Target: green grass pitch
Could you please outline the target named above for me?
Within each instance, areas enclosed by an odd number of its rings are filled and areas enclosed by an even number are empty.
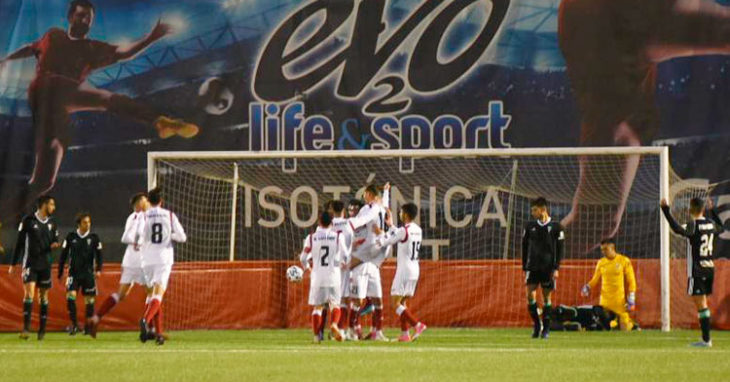
[[[529,329],[430,329],[415,343],[374,343],[369,341],[340,343],[330,341],[312,345],[310,332],[305,330],[185,331],[170,332],[171,338],[163,347],[153,343],[141,344],[133,332],[101,332],[96,340],[80,335],[71,337],[64,333],[49,333],[41,343],[34,338],[23,342],[13,333],[0,334],[0,381],[81,381],[85,382],[106,381],[343,381],[584,381],[730,381],[730,332],[713,331],[714,348],[708,349],[690,348],[688,344],[698,339],[699,331],[674,331],[667,333],[650,330],[630,333],[574,332],[553,332],[549,340],[532,340]],[[391,330],[386,333],[394,338],[398,332]]]

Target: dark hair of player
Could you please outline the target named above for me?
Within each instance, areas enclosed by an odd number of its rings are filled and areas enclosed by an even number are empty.
[[[38,198],[36,204],[37,204],[37,208],[40,209],[41,208],[52,200],[55,202],[55,198],[53,196],[47,195],[43,195]]]
[[[407,215],[409,219],[414,220],[418,213],[418,208],[416,204],[412,203],[405,203],[401,208],[401,209],[405,215]]]
[[[375,196],[379,196],[380,195],[380,191],[376,185],[372,185],[367,186],[365,190],[365,192],[371,193],[371,194]]]
[[[614,238],[606,238],[602,240],[601,240],[600,244],[602,245],[613,244],[615,247],[616,243],[616,242]]]
[[[689,206],[690,213],[694,214],[698,214],[702,212],[702,211],[705,207],[705,203],[704,199],[697,197],[690,199],[690,208]]]
[[[74,0],[69,3],[69,4],[67,12],[67,19],[71,19],[78,6],[92,10],[92,12],[95,12],[95,8],[91,1],[87,0]]]
[[[81,221],[88,217],[88,218],[92,218],[91,217],[90,213],[86,212],[80,212],[76,214],[75,219],[77,226],[81,224]]]
[[[532,200],[531,199],[530,206],[532,207],[536,207],[543,208],[547,207],[547,201],[544,197],[540,196],[536,198]]]
[[[329,227],[332,223],[332,218],[330,214],[328,212],[324,211],[325,212],[322,212],[319,218],[319,222],[322,227]]]
[[[364,202],[360,199],[351,199],[348,204],[348,207],[356,207],[358,210],[364,206]]]
[[[343,202],[338,200],[332,200],[330,204],[330,207],[335,214],[338,215],[343,211],[345,207]]]
[[[138,203],[141,198],[146,197],[147,197],[147,193],[145,192],[138,192],[131,197],[130,202],[131,207],[134,208],[134,206]]]
[[[336,201],[334,200],[330,200],[326,202],[324,208],[325,211],[329,211],[329,210],[333,209],[333,203]]]
[[[149,191],[147,196],[150,203],[150,204],[155,206],[159,205],[162,201],[162,189],[158,187]]]

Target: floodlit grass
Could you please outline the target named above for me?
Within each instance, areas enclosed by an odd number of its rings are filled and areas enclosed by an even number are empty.
[[[134,332],[101,332],[96,340],[80,335],[71,337],[64,333],[49,333],[44,341],[18,339],[17,334],[0,333],[0,381],[216,381],[377,381],[382,380],[405,381],[596,381],[600,380],[633,381],[730,381],[730,332],[713,332],[714,347],[710,349],[690,348],[688,344],[698,339],[700,331],[674,331],[670,333],[647,331],[628,333],[609,332],[552,333],[550,340],[532,340],[529,329],[430,329],[415,343],[376,343],[369,341],[338,343],[330,341],[312,345],[310,332],[305,330],[199,331],[170,332],[171,338],[164,346],[156,346],[152,341],[142,345]],[[397,331],[388,331],[388,336],[396,337]]]

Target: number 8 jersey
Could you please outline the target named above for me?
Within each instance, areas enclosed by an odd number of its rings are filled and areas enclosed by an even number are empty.
[[[174,252],[172,241],[179,242],[185,242],[187,238],[183,228],[175,214],[168,210],[160,207],[152,207],[144,213],[144,218],[140,223],[138,227],[138,240],[140,240],[143,248],[142,253],[142,261],[144,266],[160,264],[171,265],[174,263]]]

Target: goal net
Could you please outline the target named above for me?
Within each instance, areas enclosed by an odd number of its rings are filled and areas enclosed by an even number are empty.
[[[598,244],[620,222],[616,235],[617,251],[632,258],[638,284],[636,320],[644,327],[691,326],[696,322],[695,313],[685,295],[684,248],[681,238],[671,239],[659,208],[659,199],[668,197],[673,184],[677,209],[691,197],[708,191],[694,185],[684,187],[668,167],[668,150],[662,147],[588,148],[416,151],[245,152],[158,152],[148,154],[148,185],[162,187],[166,205],[178,215],[187,232],[189,242],[176,246],[176,260],[166,301],[166,320],[171,329],[301,327],[308,325],[308,277],[299,285],[285,279],[285,268],[297,262],[304,237],[316,227],[317,214],[328,200],[360,198],[366,185],[392,183],[390,210],[412,201],[420,207],[418,222],[425,232],[421,252],[421,276],[412,307],[427,324],[435,326],[527,326],[530,322],[526,307],[520,245],[523,228],[530,218],[530,199],[545,196],[553,219],[562,220],[572,209],[584,162],[582,187],[572,223],[566,227],[566,255],[562,264],[552,305],[598,304],[598,292],[582,298],[579,288],[590,279],[600,254]],[[391,260],[382,266],[386,325],[397,325],[389,303],[389,292],[396,265]],[[626,162],[638,158],[638,167],[626,197],[626,209],[620,208]],[[670,259],[670,246],[682,257]]]

